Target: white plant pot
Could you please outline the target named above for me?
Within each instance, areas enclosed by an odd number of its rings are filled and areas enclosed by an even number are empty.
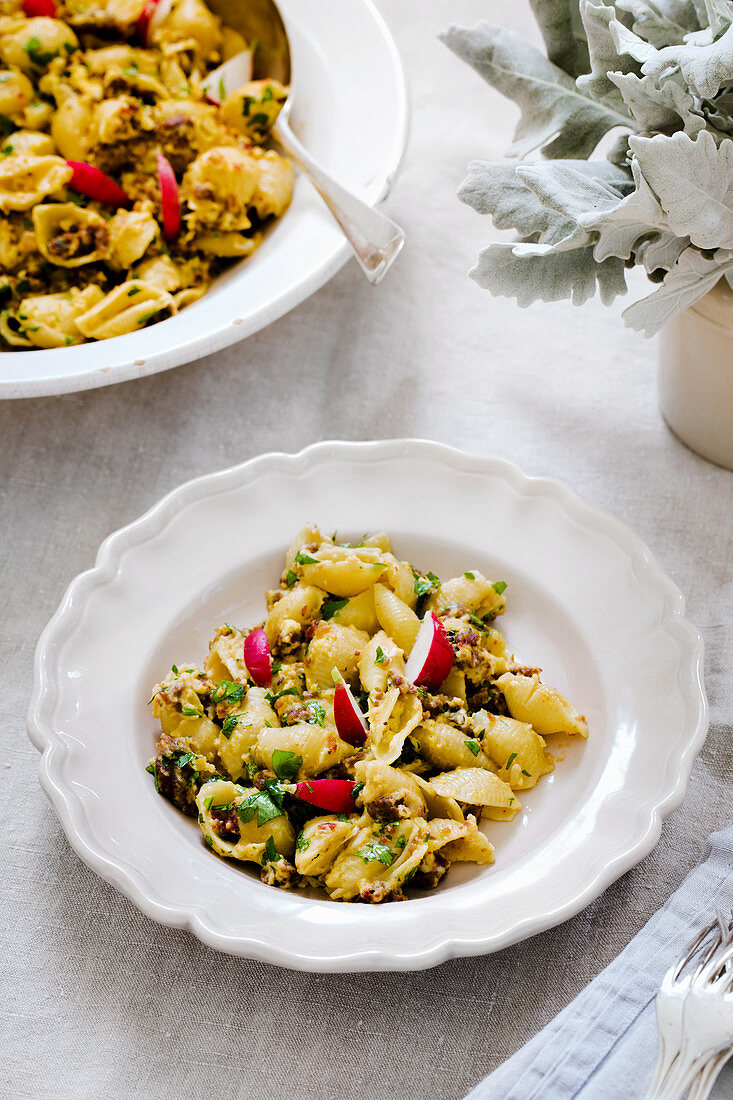
[[[673,318],[662,330],[660,342],[659,395],[662,414],[672,431],[690,448],[705,458],[722,466],[733,469],[733,291],[724,278],[695,305]]]

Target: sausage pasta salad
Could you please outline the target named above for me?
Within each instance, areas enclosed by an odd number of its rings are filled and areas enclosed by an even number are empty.
[[[294,185],[290,161],[265,145],[288,90],[276,80],[249,80],[255,47],[197,0],[0,0],[0,349],[57,348],[131,333],[173,314],[200,298],[223,268],[252,254],[261,242],[263,227],[286,211]]]
[[[558,733],[588,737],[586,719],[557,691],[540,681],[540,670],[515,660],[494,623],[506,608],[505,582],[490,580],[474,569],[444,581],[397,558],[385,533],[366,537],[356,544],[342,543],[311,526],[302,530],[288,550],[278,589],[268,592],[265,622],[246,630],[227,622],[216,630],[203,666],[177,664],[153,690],[152,709],[162,728],[155,758],[148,766],[159,793],[198,821],[205,843],[216,855],[258,865],[263,883],[284,888],[319,886],[331,899],[375,903],[404,899],[407,886],[434,889],[454,862],[492,863],[494,848],[477,826],[481,818],[508,822],[521,811],[521,796],[555,767],[546,742]]]

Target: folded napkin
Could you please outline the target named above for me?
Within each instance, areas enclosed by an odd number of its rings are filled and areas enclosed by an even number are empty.
[[[650,1084],[657,1058],[655,995],[666,971],[718,912],[727,917],[733,908],[733,825],[710,837],[707,859],[690,874],[679,889],[624,950],[576,999],[517,1053],[473,1089],[466,1100],[618,1100],[641,1100]],[[733,1099],[733,1058],[721,1072],[711,1096],[712,1100]]]

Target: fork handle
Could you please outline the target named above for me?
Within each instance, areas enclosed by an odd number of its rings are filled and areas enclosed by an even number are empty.
[[[688,1096],[688,1100],[707,1100],[718,1076],[726,1063],[733,1054],[733,1050],[727,1050],[715,1057],[702,1069],[693,1083]]]
[[[311,156],[295,136],[288,123],[281,115],[273,130],[273,135],[291,159],[318,191],[344,233],[363,272],[370,283],[376,285],[385,275],[404,244],[405,237],[402,229],[382,212],[373,208],[349,192],[329,176]]]

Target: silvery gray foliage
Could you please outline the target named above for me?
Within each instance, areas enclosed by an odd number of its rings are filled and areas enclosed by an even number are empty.
[[[482,21],[472,28],[451,27],[441,36],[448,46],[521,110],[509,155],[523,157],[539,151],[545,159],[523,164],[472,162],[459,192],[460,199],[493,219],[497,228],[515,230],[521,241],[491,244],[481,252],[471,277],[495,295],[515,298],[520,306],[568,298],[580,305],[598,292],[605,303],[626,291],[624,267],[640,264],[660,288],[624,311],[626,323],[651,335],[676,313],[695,303],[723,276],[733,285],[733,0],[529,0],[547,49],[546,55],[513,32]],[[609,150],[606,158],[589,159],[604,137]]]

